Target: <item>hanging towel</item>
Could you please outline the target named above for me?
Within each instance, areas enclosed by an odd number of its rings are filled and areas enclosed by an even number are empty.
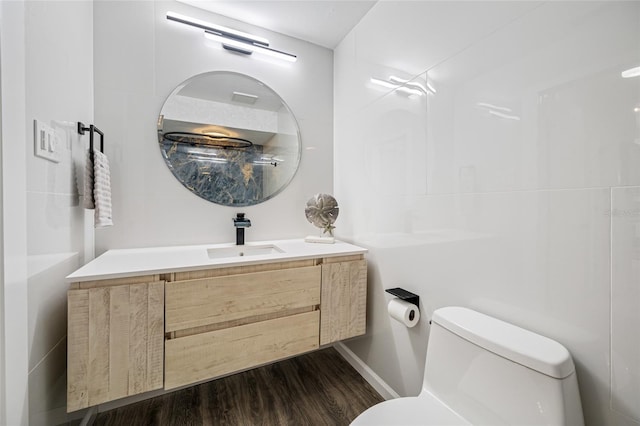
[[[94,157],[93,161],[94,169],[94,186],[93,190],[95,207],[95,228],[113,226],[112,217],[111,192],[110,177],[110,173],[108,160],[105,154],[98,151],[94,151]]]
[[[84,173],[84,177],[82,189],[83,201],[83,207],[86,209],[93,209],[95,208],[93,191],[94,187],[94,168],[92,154],[91,152],[87,150],[86,157]]]

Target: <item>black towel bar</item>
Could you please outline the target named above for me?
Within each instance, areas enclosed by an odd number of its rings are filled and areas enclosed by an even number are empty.
[[[86,130],[90,132],[90,147],[89,149],[91,153],[93,153],[93,149],[94,133],[98,133],[100,136],[100,152],[104,152],[104,134],[102,131],[92,124],[87,128],[82,122],[78,122],[77,125],[79,135],[84,135]]]

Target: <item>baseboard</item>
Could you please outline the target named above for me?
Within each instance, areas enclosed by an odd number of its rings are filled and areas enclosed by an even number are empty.
[[[335,343],[334,347],[347,362],[358,371],[359,374],[386,400],[398,398],[401,396],[379,376],[352,351],[345,345],[341,342]]]

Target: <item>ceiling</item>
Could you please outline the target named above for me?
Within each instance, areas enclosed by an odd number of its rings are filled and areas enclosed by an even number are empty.
[[[313,43],[333,50],[338,44],[369,10],[377,2],[374,0],[344,0],[340,1],[320,0],[237,0],[230,1],[205,0],[177,0],[205,10]]]

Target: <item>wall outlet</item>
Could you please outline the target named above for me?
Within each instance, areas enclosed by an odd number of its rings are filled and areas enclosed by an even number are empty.
[[[59,151],[61,147],[54,128],[36,119],[34,122],[34,154],[39,157],[43,158],[56,163],[60,161]]]

